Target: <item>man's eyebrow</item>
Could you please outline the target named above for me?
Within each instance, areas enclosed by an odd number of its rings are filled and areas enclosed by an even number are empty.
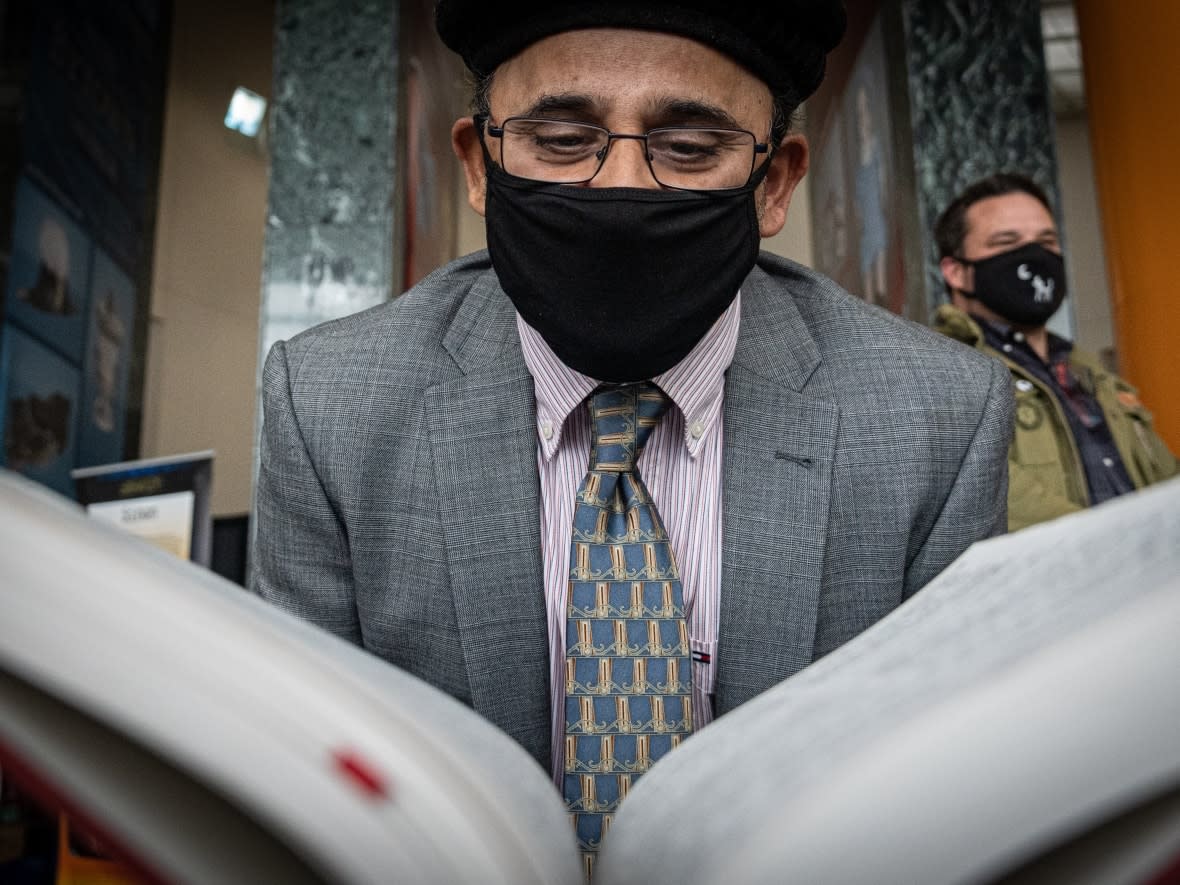
[[[1007,229],[994,232],[988,237],[987,241],[989,244],[993,243],[1016,240],[1022,238],[1020,232],[1015,230]],[[1057,230],[1053,228],[1044,228],[1035,235],[1035,239],[1042,239],[1048,237],[1057,238],[1059,235]]]
[[[993,231],[988,238],[988,242],[1003,240],[1019,239],[1020,235],[1018,231],[1010,229],[1004,229],[1006,230]]]
[[[662,121],[664,125],[703,124],[725,128],[743,128],[732,114],[723,108],[700,101],[687,99],[669,99],[655,103],[652,116]]]
[[[548,116],[557,113],[585,113],[596,108],[599,104],[589,96],[581,93],[560,93],[543,95],[538,98],[519,116],[534,117]]]
[[[648,114],[649,126],[701,125],[723,128],[743,128],[734,116],[722,107],[692,99],[670,98],[651,102]],[[567,92],[541,95],[523,112],[513,116],[542,117],[565,114],[585,117],[602,114],[606,105],[603,100],[584,93]]]

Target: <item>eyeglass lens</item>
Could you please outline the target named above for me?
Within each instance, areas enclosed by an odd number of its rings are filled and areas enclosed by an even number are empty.
[[[597,174],[607,155],[611,136],[606,130],[593,125],[561,121],[511,118],[503,124],[501,166],[514,176],[555,183],[578,183],[590,180]],[[648,162],[657,181],[665,186],[692,189],[722,189],[744,186],[751,172],[755,154],[755,138],[751,133],[738,130],[691,128],[655,129],[646,135]]]

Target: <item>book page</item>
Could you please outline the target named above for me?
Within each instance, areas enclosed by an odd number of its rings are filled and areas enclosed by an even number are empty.
[[[784,881],[918,881],[913,859],[946,864],[930,881],[967,881],[984,866],[1036,848],[1036,836],[1080,824],[1117,796],[1128,799],[1180,779],[1180,704],[1175,686],[1180,657],[1180,479],[1069,517],[976,544],[914,598],[840,649],[702,730],[640,780],[621,808],[602,856],[599,881],[608,885],[647,881],[654,875],[685,883],[765,881],[739,858],[762,857],[762,875],[780,865]],[[808,854],[821,843],[828,853]]]
[[[576,843],[563,803],[547,772],[513,739],[459,701],[365,651],[276,607],[190,562],[175,558],[86,516],[82,509],[6,471],[0,471],[0,547],[20,554],[0,557],[0,675],[29,688],[34,701],[20,705],[0,691],[0,748],[10,744],[63,794],[85,800],[88,812],[113,838],[168,881],[232,881],[203,875],[185,859],[206,844],[199,814],[185,815],[182,797],[168,814],[156,813],[148,791],[118,786],[143,776],[136,764],[112,765],[91,740],[42,740],[54,727],[33,731],[35,708],[99,723],[120,759],[151,756],[175,772],[172,797],[216,795],[288,853],[303,859],[322,880],[341,883],[474,882],[503,885],[581,885]],[[246,878],[233,881],[288,881],[283,878]]]

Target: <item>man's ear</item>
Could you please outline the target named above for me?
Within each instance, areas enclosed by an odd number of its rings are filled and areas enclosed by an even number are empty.
[[[805,137],[801,134],[793,133],[784,137],[770,162],[770,167],[762,185],[763,193],[759,218],[760,235],[764,238],[771,237],[780,232],[785,224],[790,201],[795,189],[807,171],[809,163],[809,147]]]
[[[468,201],[472,208],[481,216],[485,216],[486,186],[486,171],[483,154],[475,122],[470,115],[457,120],[452,128],[452,148],[463,166],[467,185]]]
[[[970,278],[970,269],[960,261],[950,256],[945,256],[940,260],[939,267],[944,280],[955,292],[965,292],[973,290]]]

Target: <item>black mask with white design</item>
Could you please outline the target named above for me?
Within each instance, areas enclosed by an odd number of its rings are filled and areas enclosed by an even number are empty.
[[[974,292],[965,292],[1014,325],[1036,327],[1044,325],[1060,306],[1066,294],[1065,268],[1062,256],[1037,243],[1028,244],[987,258],[974,261],[959,259],[963,264],[974,267]]]

